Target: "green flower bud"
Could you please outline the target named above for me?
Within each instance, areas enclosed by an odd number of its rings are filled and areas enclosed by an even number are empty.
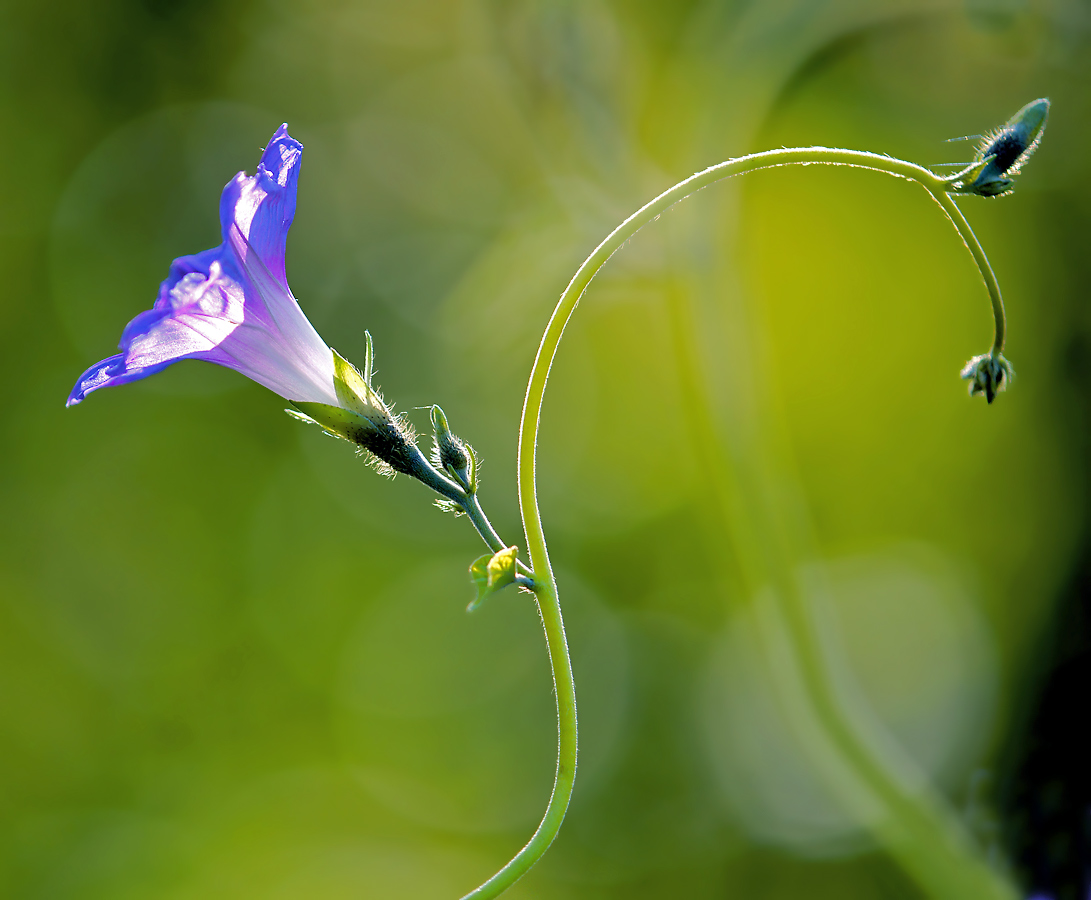
[[[984,137],[970,166],[949,179],[952,192],[969,193],[985,196],[999,196],[1012,191],[1013,178],[1040,143],[1048,117],[1049,99],[1042,98],[1025,105],[1001,128]]]
[[[476,490],[476,459],[472,449],[451,432],[444,411],[437,405],[433,405],[430,416],[434,431],[433,461],[435,465],[452,476],[471,494]]]

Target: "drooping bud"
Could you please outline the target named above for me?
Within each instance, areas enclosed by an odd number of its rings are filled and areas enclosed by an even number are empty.
[[[460,439],[452,433],[443,410],[437,405],[432,405],[430,416],[434,431],[433,461],[439,468],[452,476],[470,493],[474,493],[476,489],[476,460],[473,450]]]
[[[984,137],[970,166],[949,179],[951,192],[970,193],[988,197],[1004,195],[1012,190],[1013,178],[1040,143],[1048,117],[1049,99],[1042,98],[1025,105],[1001,128]]]
[[[961,371],[961,377],[969,382],[969,394],[973,396],[984,393],[988,404],[992,403],[997,393],[1004,391],[1015,374],[1010,362],[1001,355],[989,353],[973,357]]]

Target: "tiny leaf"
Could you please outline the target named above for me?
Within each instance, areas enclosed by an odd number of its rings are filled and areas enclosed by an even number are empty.
[[[469,570],[471,578],[477,589],[477,596],[467,607],[468,611],[475,610],[492,594],[515,582],[516,578],[517,546],[512,546],[491,555],[487,554],[480,557],[472,563]]]
[[[477,597],[467,606],[468,611],[472,611],[478,607],[489,594],[488,583],[488,564],[492,558],[490,554],[485,554],[474,561],[469,568],[471,579],[477,589]]]

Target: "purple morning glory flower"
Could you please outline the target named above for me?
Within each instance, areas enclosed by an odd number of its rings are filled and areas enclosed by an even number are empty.
[[[287,412],[365,450],[383,471],[407,473],[456,503],[466,501],[466,489],[429,464],[416,445],[410,423],[390,411],[372,384],[373,346],[367,331],[365,364],[362,373],[328,346],[311,325],[288,287],[285,274],[285,244],[295,211],[297,182],[303,147],[281,126],[267,145],[253,177],[241,172],[227,184],[221,196],[220,213],[223,243],[216,248],[174,260],[153,307],[137,316],[123,330],[118,353],[92,366],[79,379],[65,405],[74,406],[95,390],[143,379],[182,359],[204,360],[234,369],[290,401],[294,409]]]
[[[298,174],[303,149],[282,124],[267,145],[253,177],[241,172],[227,184],[221,196],[220,211],[223,243],[216,248],[174,260],[153,307],[137,316],[124,329],[119,346],[121,352],[92,366],[79,379],[65,405],[74,406],[95,390],[143,379],[182,359],[199,359],[232,368],[290,401],[344,407],[335,388],[335,356],[307,319],[289,289],[285,274],[285,243],[295,212]]]

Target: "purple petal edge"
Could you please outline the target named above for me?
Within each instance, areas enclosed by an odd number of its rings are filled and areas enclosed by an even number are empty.
[[[86,397],[86,395],[102,388],[116,386],[140,380],[163,370],[174,363],[187,357],[181,357],[153,366],[126,371],[123,354],[117,354],[101,361],[92,366],[81,375],[65,403],[66,408],[80,404]]]

